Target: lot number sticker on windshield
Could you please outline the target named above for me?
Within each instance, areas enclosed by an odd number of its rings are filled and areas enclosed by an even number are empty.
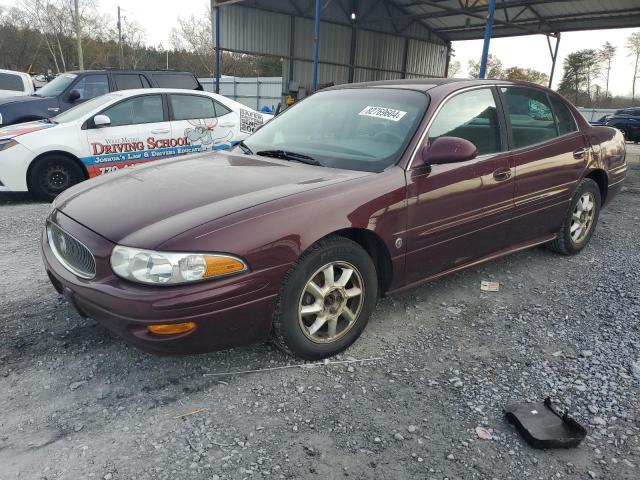
[[[367,116],[384,119],[391,120],[396,122],[403,118],[403,117],[407,112],[395,109],[385,107],[367,106],[358,114],[362,116]]]

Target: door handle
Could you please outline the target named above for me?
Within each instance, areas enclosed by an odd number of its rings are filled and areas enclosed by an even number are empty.
[[[155,129],[150,132],[153,134],[164,134],[169,133],[169,129]]]
[[[511,176],[512,174],[510,169],[501,169],[494,171],[493,176],[496,181],[503,181],[507,180],[512,177]]]
[[[577,160],[584,159],[586,154],[586,150],[585,148],[581,148],[574,151],[573,154],[574,159],[579,159]]]
[[[232,122],[227,122],[219,124],[222,127],[229,128],[234,126],[235,124]]]

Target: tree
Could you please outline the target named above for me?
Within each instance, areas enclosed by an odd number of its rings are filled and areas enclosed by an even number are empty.
[[[598,52],[599,57],[601,62],[605,64],[605,96],[608,96],[609,92],[609,83],[611,67],[611,63],[616,53],[616,47],[607,41],[603,46]]]
[[[565,59],[564,64],[564,73],[559,87],[559,91],[572,99],[573,103],[579,103],[580,99],[586,101],[588,105],[592,105],[592,92],[594,88],[594,81],[601,72],[601,59],[596,50],[590,49],[585,49],[579,51],[570,53]]]
[[[502,78],[503,74],[502,67],[502,62],[498,58],[489,53],[487,61],[486,78],[497,79]],[[481,63],[480,61],[476,62],[471,59],[468,63],[468,68],[470,77],[475,78],[479,78],[479,75]]]
[[[205,14],[196,15],[192,14],[188,17],[178,17],[176,26],[172,28],[170,36],[170,43],[175,50],[189,52],[193,53],[193,59],[197,62],[198,66],[205,69],[210,77],[214,76],[214,68],[213,64],[214,48],[212,38],[212,28],[210,7],[208,6]]]
[[[459,73],[460,73],[461,69],[461,65],[460,61],[456,60],[449,62],[448,75],[448,77],[452,78],[453,77]]]
[[[503,73],[503,78],[511,80],[523,80],[535,83],[542,85],[546,85],[548,82],[548,75],[542,72],[529,68],[523,68],[515,66],[506,69]]]
[[[593,49],[586,49],[579,51],[583,58],[586,80],[587,94],[591,100],[593,81],[600,75],[601,69],[601,60],[597,51]]]
[[[627,38],[625,45],[628,51],[627,56],[634,58],[633,82],[632,85],[632,100],[635,100],[635,87],[638,75],[638,69],[640,57],[640,31],[630,34]]]

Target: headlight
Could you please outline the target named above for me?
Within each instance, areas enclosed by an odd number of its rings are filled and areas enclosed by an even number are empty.
[[[10,148],[17,145],[19,143],[12,139],[6,139],[4,140],[0,140],[0,151],[2,151]]]
[[[216,278],[247,271],[248,267],[244,261],[236,257],[222,254],[177,253],[173,252],[158,252],[121,246],[116,246],[113,250],[111,256],[111,267],[116,275],[125,279],[146,284],[163,285],[171,285],[195,282],[207,279]]]

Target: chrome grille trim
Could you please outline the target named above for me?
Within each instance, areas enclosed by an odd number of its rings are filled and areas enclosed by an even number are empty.
[[[52,222],[48,221],[46,226],[48,242],[55,257],[65,268],[79,277],[85,279],[94,279],[96,272],[96,266],[95,259],[91,252],[84,244]]]

